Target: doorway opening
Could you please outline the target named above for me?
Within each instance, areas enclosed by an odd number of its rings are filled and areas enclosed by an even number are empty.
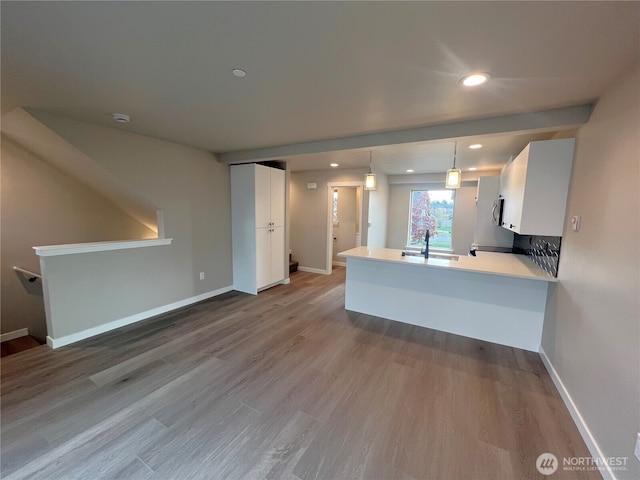
[[[327,241],[326,272],[331,275],[333,266],[346,266],[345,259],[336,256],[340,252],[361,246],[363,241],[363,201],[364,187],[363,182],[331,182],[327,184],[328,194]]]

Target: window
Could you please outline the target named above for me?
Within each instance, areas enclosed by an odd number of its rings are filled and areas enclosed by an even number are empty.
[[[454,203],[454,190],[412,190],[409,218],[409,228],[407,246],[424,247],[426,231],[430,230],[430,248],[452,249],[452,227]]]
[[[338,190],[334,188],[333,192],[333,196],[332,213],[333,223],[336,224],[338,223]]]

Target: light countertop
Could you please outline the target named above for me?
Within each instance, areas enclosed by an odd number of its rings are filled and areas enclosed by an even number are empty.
[[[403,264],[419,267],[442,268],[446,269],[530,279],[557,283],[557,279],[540,268],[524,255],[489,252],[478,252],[476,257],[460,255],[458,261],[436,258],[426,259],[422,257],[408,256],[402,256],[402,250],[383,248],[358,247],[337,254],[341,257],[367,259],[375,261]]]

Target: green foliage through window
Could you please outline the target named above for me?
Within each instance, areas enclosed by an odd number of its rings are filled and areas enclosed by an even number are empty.
[[[454,190],[412,190],[411,195],[411,201],[409,219],[408,246],[424,247],[426,231],[429,230],[430,248],[452,248],[452,228],[454,204]]]

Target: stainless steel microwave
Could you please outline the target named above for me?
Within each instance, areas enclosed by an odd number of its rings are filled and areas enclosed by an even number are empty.
[[[493,201],[492,216],[492,224],[499,226],[502,224],[503,213],[504,203],[504,198],[501,197]]]

